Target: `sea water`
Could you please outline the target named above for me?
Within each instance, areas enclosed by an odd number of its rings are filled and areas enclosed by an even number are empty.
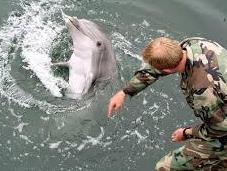
[[[123,109],[112,120],[106,117],[108,101],[113,94],[124,85],[141,65],[141,51],[150,40],[160,36],[165,36],[179,40],[192,36],[204,37],[218,41],[222,46],[227,47],[227,5],[227,1],[197,0],[184,1],[176,0],[123,0],[38,0],[0,0],[0,146],[0,171],[23,171],[27,170],[42,171],[52,170],[73,171],[125,171],[154,170],[155,164],[159,159],[171,150],[181,146],[183,144],[175,144],[170,141],[171,133],[178,127],[193,125],[198,122],[193,115],[179,89],[179,77],[175,75],[162,78],[137,96],[127,99]],[[117,82],[97,91],[92,95],[82,100],[72,100],[63,96],[60,87],[66,86],[67,82],[63,75],[68,73],[66,72],[56,74],[50,66],[52,61],[66,61],[72,53],[72,42],[62,19],[61,10],[70,15],[91,20],[101,26],[111,39],[117,60],[119,74]]]

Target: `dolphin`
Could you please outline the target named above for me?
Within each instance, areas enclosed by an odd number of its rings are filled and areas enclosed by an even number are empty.
[[[73,53],[70,58],[67,62],[62,62],[54,63],[55,66],[65,66],[69,68],[69,83],[68,87],[66,91],[66,96],[75,99],[80,99],[91,90],[91,88],[100,83],[103,82],[107,83],[116,80],[117,74],[117,70],[116,59],[112,47],[111,41],[107,37],[104,32],[100,29],[98,25],[91,21],[86,19],[79,19],[76,17],[72,17],[67,15],[62,12],[63,17],[66,25],[73,41]]]

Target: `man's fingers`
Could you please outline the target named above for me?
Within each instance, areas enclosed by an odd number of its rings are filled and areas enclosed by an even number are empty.
[[[114,109],[117,113],[118,112],[121,110],[122,106],[118,104],[116,104]]]
[[[108,108],[108,116],[109,118],[112,117],[113,114],[112,114],[115,110],[115,112],[119,112],[121,109],[122,107],[123,106],[115,103],[110,103],[109,107]]]
[[[174,137],[172,137],[172,141],[175,142],[176,140],[176,138]]]
[[[175,134],[177,133],[174,133],[173,132],[172,137],[177,135]]]
[[[112,117],[112,113],[115,111],[118,111],[120,107],[118,104],[114,103],[110,103],[108,109],[108,117]]]
[[[112,113],[114,108],[115,108],[115,104],[111,103],[110,103],[108,107],[108,117],[112,117]]]

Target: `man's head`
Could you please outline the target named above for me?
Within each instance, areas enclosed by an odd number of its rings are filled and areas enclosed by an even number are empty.
[[[143,53],[143,57],[144,61],[148,63],[154,67],[160,70],[168,69],[172,69],[177,67],[180,63],[183,57],[183,52],[179,44],[175,41],[168,38],[162,37],[155,39],[149,43],[147,47],[144,49]]]

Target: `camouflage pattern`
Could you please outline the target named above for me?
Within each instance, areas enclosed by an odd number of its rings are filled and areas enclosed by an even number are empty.
[[[193,110],[196,117],[199,117],[203,123],[193,127],[193,138],[184,146],[170,153],[157,163],[156,170],[164,171],[171,170],[227,170],[227,117],[226,119],[227,111],[227,86],[226,82],[227,78],[227,51],[217,43],[203,38],[190,38],[181,42],[181,48],[187,51],[187,58],[185,72],[181,74],[181,88],[185,96],[188,103]],[[157,80],[159,76],[166,75],[163,73],[155,69],[150,66],[137,72],[134,77],[130,80],[128,85],[124,90],[124,92],[132,96],[138,93]]]
[[[166,74],[156,69],[152,66],[147,63],[143,63],[142,68],[136,72],[134,76],[131,79],[128,84],[123,90],[125,93],[131,96],[133,96],[140,92],[153,83],[161,76],[165,76]]]
[[[203,123],[193,128],[193,134],[194,138],[199,138],[211,142],[214,140],[227,136],[227,117],[226,119],[227,111],[227,85],[225,80],[227,80],[226,74],[227,70],[227,60],[225,63],[227,56],[227,52],[225,49],[215,42],[200,38],[193,38],[182,41],[181,47],[186,50],[188,58],[186,64],[185,72],[181,74],[181,87],[188,103],[193,110],[196,117],[200,117]]]
[[[194,139],[189,141],[184,146],[177,149],[171,152],[165,156],[156,164],[156,168],[154,168],[158,171],[226,171],[227,169],[227,146],[221,146],[214,149],[213,147],[208,144],[210,143],[204,143],[204,140]]]

